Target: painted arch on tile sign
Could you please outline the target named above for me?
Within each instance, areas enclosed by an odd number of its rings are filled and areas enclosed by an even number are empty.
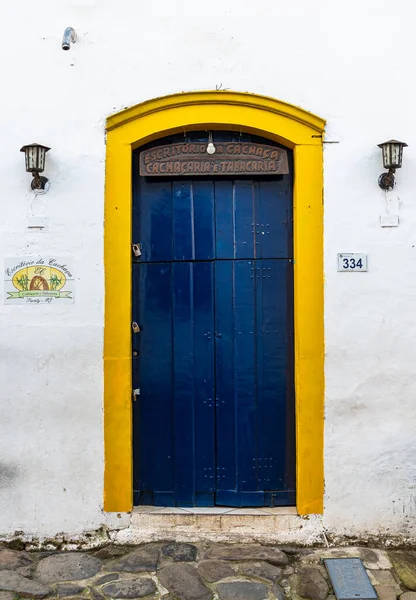
[[[179,94],[147,101],[107,118],[107,133],[105,208],[105,289],[104,384],[104,431],[105,447],[104,510],[111,512],[131,511],[133,501],[132,468],[131,290],[132,151],[148,142],[180,132],[198,130],[235,130],[255,134],[277,142],[293,150],[295,175],[293,209],[294,231],[295,400],[296,404],[296,503],[299,514],[323,513],[323,445],[324,353],[323,308],[323,170],[322,139],[325,122],[320,118],[295,106],[268,97],[236,92],[209,91]]]

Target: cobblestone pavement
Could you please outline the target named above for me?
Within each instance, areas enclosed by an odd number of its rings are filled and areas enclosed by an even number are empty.
[[[330,557],[360,557],[381,600],[416,600],[416,551],[402,550],[386,551],[367,548],[312,549],[264,546],[258,544],[240,545],[169,543],[160,542],[131,547],[110,546],[87,552],[24,552],[0,547],[0,600],[14,600],[18,598],[84,598],[88,600],[124,599],[171,600],[334,600],[333,591],[322,561]]]

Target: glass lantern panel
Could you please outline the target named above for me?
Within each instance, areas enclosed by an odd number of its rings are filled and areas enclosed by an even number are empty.
[[[45,165],[45,157],[46,153],[44,148],[38,148],[38,168],[39,172],[40,172],[44,171]]]
[[[383,155],[383,162],[384,168],[388,169],[389,168],[391,167],[391,144],[387,144],[382,147]]]
[[[401,155],[402,149],[401,144],[391,144],[391,167],[395,168],[399,168],[401,165]]]
[[[30,171],[35,171],[37,170],[38,156],[38,149],[36,146],[32,146],[27,148],[27,154],[26,152],[27,162],[27,170]]]

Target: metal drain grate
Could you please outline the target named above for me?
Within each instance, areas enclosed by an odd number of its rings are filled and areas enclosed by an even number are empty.
[[[323,560],[330,577],[335,594],[338,600],[377,600],[377,594],[370,580],[360,558],[335,558]]]

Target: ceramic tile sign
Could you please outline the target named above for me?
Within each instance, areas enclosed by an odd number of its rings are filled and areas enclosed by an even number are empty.
[[[47,304],[62,305],[74,302],[74,273],[72,261],[69,257],[41,256],[5,257],[4,270],[4,302],[8,305],[32,305]]]

